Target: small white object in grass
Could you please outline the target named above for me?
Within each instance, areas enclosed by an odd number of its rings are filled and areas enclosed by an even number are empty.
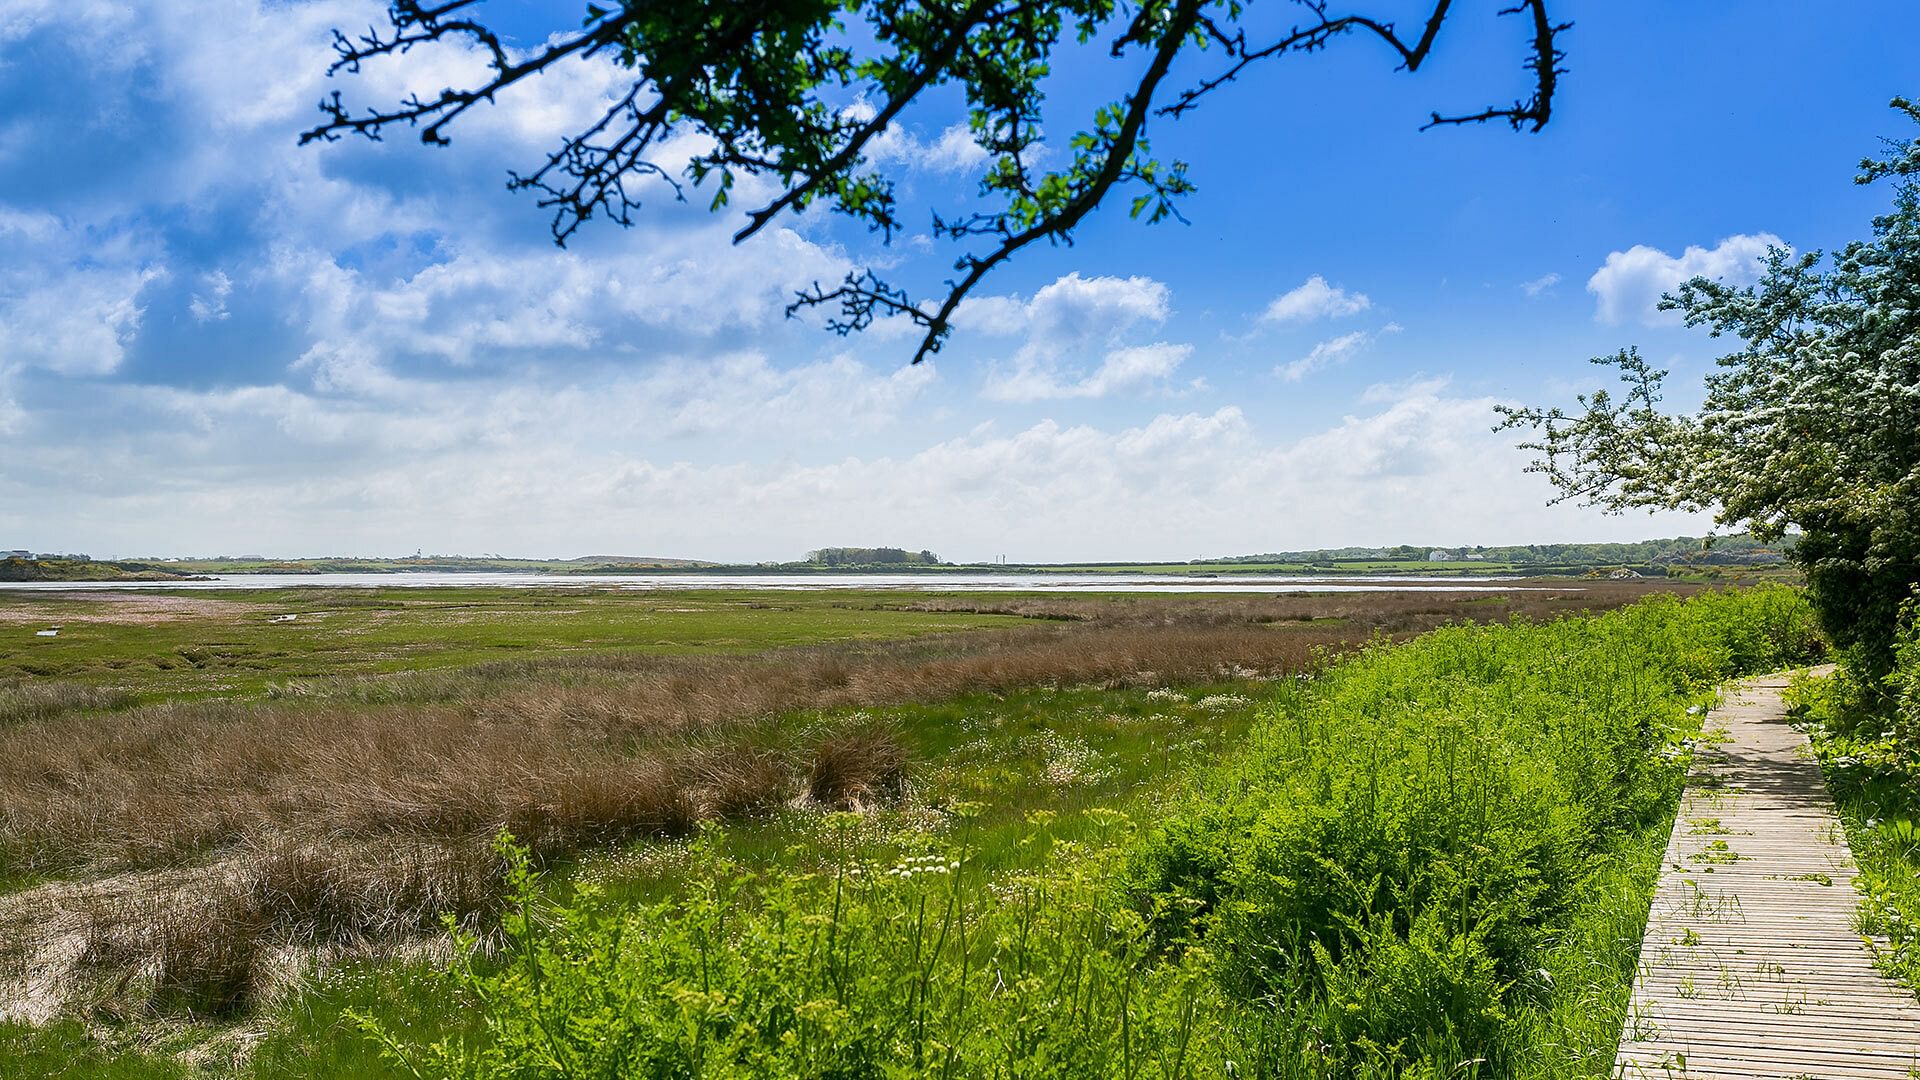
[[[34,636],[45,637],[57,637],[59,633],[59,628],[36,631]]]
[[[296,621],[298,614],[285,614],[275,615],[270,618],[270,622],[280,623]]]

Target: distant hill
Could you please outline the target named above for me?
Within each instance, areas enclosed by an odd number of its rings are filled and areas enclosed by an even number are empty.
[[[1367,574],[1576,576],[1620,572],[1646,576],[1739,577],[1783,575],[1794,537],[1766,545],[1742,534],[1715,538],[1677,537],[1626,543],[1567,543],[1499,546],[1426,544],[1301,550],[1198,559],[1181,562],[946,563],[929,550],[840,547],[811,550],[802,561],[731,564],[661,556],[600,554],[564,559],[516,559],[487,556],[427,555],[398,558],[326,557],[275,559],[255,556],[119,561],[92,560],[82,556],[18,556],[0,559],[0,581],[175,580],[208,574],[274,573],[279,574],[450,572],[542,573],[558,576],[631,573],[826,574],[879,572],[935,575],[958,572],[1151,573],[1197,577],[1266,574],[1291,575],[1363,575]]]
[[[1709,538],[1683,536],[1626,543],[1565,543],[1495,546],[1473,545],[1399,545],[1388,548],[1355,547],[1249,555],[1197,561],[1230,564],[1252,562],[1376,562],[1383,561],[1484,562],[1520,567],[1555,566],[1569,567],[1628,566],[1764,565],[1784,562],[1795,538],[1790,536],[1766,545],[1745,533]]]
[[[1567,543],[1495,546],[1475,545],[1403,545],[1300,550],[1197,559],[1180,562],[1099,562],[1036,564],[978,564],[967,569],[1021,572],[1150,573],[1202,577],[1236,575],[1325,575],[1582,576],[1620,572],[1624,575],[1712,578],[1791,575],[1787,560],[1794,537],[1766,545],[1745,534],[1711,538],[1677,537],[1626,543]]]
[[[0,581],[20,582],[37,581],[124,581],[128,582],[190,580],[197,575],[141,562],[98,561],[80,558],[10,556],[0,560]]]

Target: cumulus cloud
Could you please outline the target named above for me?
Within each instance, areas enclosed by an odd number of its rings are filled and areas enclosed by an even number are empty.
[[[1430,533],[1434,520],[1492,543],[1571,535],[1619,539],[1700,529],[1699,517],[1604,519],[1547,503],[1545,482],[1520,472],[1527,456],[1491,430],[1494,399],[1453,395],[1429,379],[1383,390],[1364,410],[1299,437],[1275,437],[1234,406],[1162,414],[1131,424],[1037,422],[1007,431],[990,422],[958,435],[934,435],[914,449],[847,453],[834,446],[752,460],[704,460],[650,443],[669,406],[618,423],[620,413],[660,393],[660,384],[586,388],[527,401],[451,388],[445,401],[408,412],[266,389],[177,396],[179,409],[205,409],[207,424],[105,439],[84,448],[36,446],[0,477],[0,527],[27,536],[25,513],[78,530],[100,551],[207,550],[240,546],[270,550],[392,550],[396,545],[557,553],[608,548],[742,560],[789,556],[850,533],[926,538],[951,557],[1171,556],[1395,540]],[[319,441],[298,453],[298,470],[280,468],[241,447],[274,447],[276,425]],[[723,408],[699,422],[723,428],[759,420],[758,406],[738,415]],[[839,397],[847,373],[815,372],[822,401]],[[868,369],[864,385],[886,395],[893,380],[917,377]],[[796,427],[816,404],[794,403]],[[857,409],[817,417],[827,427]]]
[[[1331,286],[1324,277],[1316,274],[1310,277],[1301,285],[1274,299],[1261,316],[1262,321],[1283,323],[1304,322],[1350,316],[1371,308],[1371,300],[1367,295]]]
[[[166,270],[150,238],[123,232],[96,235],[51,215],[0,206],[0,249],[8,253],[0,262],[0,369],[32,368],[74,376],[101,376],[118,370],[145,314],[143,295],[151,284],[166,278]]]
[[[989,157],[988,152],[976,142],[967,123],[956,123],[945,128],[932,140],[923,140],[897,123],[889,126],[869,143],[865,157],[877,164],[897,164],[936,173],[947,174],[963,172],[983,164]],[[845,111],[863,120],[875,114],[870,105],[862,103]]]
[[[1054,349],[1110,338],[1143,323],[1163,323],[1170,314],[1171,291],[1165,284],[1147,277],[1083,276],[1076,270],[1039,289],[1029,300],[1013,296],[984,297],[964,303],[955,321],[966,329],[992,335],[1020,335],[1041,346]]]
[[[1401,329],[1398,324],[1388,323],[1377,331],[1355,331],[1316,343],[1307,355],[1276,367],[1273,373],[1285,381],[1297,382],[1309,375],[1326,368],[1344,364],[1365,347],[1384,334],[1397,333]]]
[[[1138,326],[1163,324],[1171,312],[1171,291],[1165,284],[1147,277],[1083,277],[1075,271],[1039,289],[1028,299],[1010,296],[980,298],[962,306],[957,323],[967,330],[990,335],[1019,337],[1022,341],[1011,357],[993,363],[983,394],[990,399],[1012,401],[1104,397],[1122,392],[1161,388],[1193,351],[1191,345],[1160,341],[1149,344],[1126,344],[1124,339]],[[1100,356],[1098,365],[1074,362]]]
[[[1027,401],[1070,398],[1099,398],[1120,392],[1164,385],[1192,352],[1192,345],[1158,342],[1148,345],[1121,348],[1108,352],[1099,366],[1090,372],[1064,372],[1027,364],[990,381],[985,392],[989,398],[1011,401]]]
[[[1677,325],[1682,321],[1678,313],[1658,311],[1659,298],[1693,277],[1705,277],[1736,285],[1758,281],[1769,247],[1787,247],[1782,238],[1770,233],[1729,236],[1712,248],[1689,246],[1677,257],[1645,244],[1610,253],[1602,266],[1588,280],[1586,289],[1596,297],[1596,319],[1612,325],[1631,319],[1647,325]]]

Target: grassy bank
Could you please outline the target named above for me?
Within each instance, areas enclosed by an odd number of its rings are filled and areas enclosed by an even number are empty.
[[[1790,693],[1795,709],[1806,724],[1846,829],[1849,844],[1859,869],[1858,886],[1862,893],[1858,928],[1873,939],[1884,971],[1920,993],[1920,623],[1913,620],[1916,610],[1909,607],[1909,620],[1898,643],[1896,668],[1883,686],[1868,686],[1844,666],[1828,677],[1798,682]]]
[[[1087,808],[1064,840],[1058,815],[1034,814],[1014,844],[1029,855],[997,869],[973,804],[955,804],[939,822],[872,838],[854,817],[837,818],[818,846],[773,869],[743,863],[714,835],[690,850],[679,895],[650,908],[601,903],[591,888],[566,901],[542,888],[519,849],[502,848],[513,869],[502,953],[473,951],[456,986],[484,1022],[429,1047],[395,1025],[371,1024],[408,1068],[443,1076],[1601,1076],[1610,1069],[1645,904],[1684,768],[1691,713],[1724,677],[1804,661],[1819,645],[1796,594],[1774,590],[1649,603],[1593,619],[1439,630],[1403,647],[1377,646],[1309,681],[1286,681],[1230,763],[1207,770],[1172,810]]]

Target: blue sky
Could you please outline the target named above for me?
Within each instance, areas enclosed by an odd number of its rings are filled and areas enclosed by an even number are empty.
[[[609,63],[573,63],[461,123],[446,151],[404,140],[295,146],[325,89],[368,103],[438,86],[474,65],[471,54],[439,49],[334,85],[323,77],[329,29],[379,20],[370,2],[0,0],[0,546],[114,555],[452,552],[551,555],[610,552],[736,559],[786,558],[820,545],[896,543],[966,559],[1180,558],[1328,545],[1622,539],[1706,530],[1700,515],[1612,516],[1560,505],[1493,424],[1495,403],[1567,401],[1596,378],[1586,359],[1631,344],[1675,371],[1675,403],[1689,403],[1719,344],[1651,310],[1659,291],[1696,272],[1743,281],[1769,243],[1828,250],[1861,233],[1888,193],[1850,184],[1854,164],[1896,129],[1888,98],[1919,93],[1920,4],[1863,2],[1820,20],[1802,3],[1561,2],[1569,67],[1551,126],[1538,136],[1489,127],[1418,132],[1429,110],[1471,110],[1523,94],[1522,26],[1487,3],[1461,7],[1426,69],[1410,77],[1360,38],[1256,71],[1188,118],[1150,129],[1158,156],[1187,160],[1199,190],[1181,206],[1190,223],[1140,226],[1115,207],[1089,221],[1072,247],[1030,251],[987,282],[946,351],[914,368],[904,327],[844,340],[780,313],[792,289],[877,261],[908,283],[935,285],[955,253],[912,230],[888,248],[824,215],[792,216],[740,247],[727,242],[739,219],[657,199],[632,230],[592,226],[564,253],[547,241],[543,212],[503,185],[622,82]],[[975,163],[946,97],[909,116],[886,145],[918,230],[932,207],[965,204]],[[1132,69],[1089,54],[1062,61],[1048,131],[1063,142]],[[578,21],[579,5],[494,0],[488,7],[527,44]],[[1286,21],[1289,5],[1269,1],[1255,23]]]

